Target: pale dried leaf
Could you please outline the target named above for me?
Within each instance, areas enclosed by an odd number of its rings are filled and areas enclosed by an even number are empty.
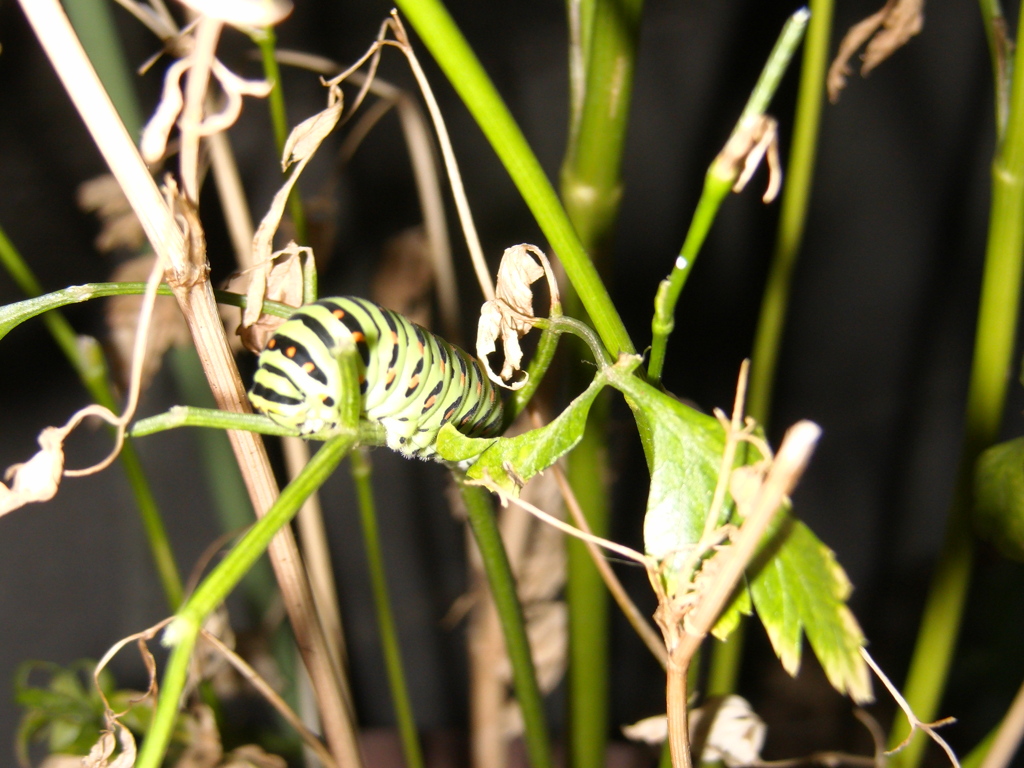
[[[769,181],[762,199],[766,204],[774,200],[781,188],[782,178],[781,164],[779,160],[777,121],[769,115],[761,114],[749,118],[737,127],[713,163],[714,172],[719,178],[733,180],[733,192],[742,191],[764,157],[768,159]]]
[[[290,0],[181,0],[183,4],[200,14],[241,28],[264,27],[276,25],[283,20],[291,13],[293,6]]]
[[[180,83],[181,77],[190,65],[189,59],[179,59],[170,66],[165,74],[162,96],[157,108],[143,130],[140,142],[140,151],[145,161],[151,165],[160,161],[164,155],[170,133],[183,106],[184,98]]]
[[[90,751],[89,755],[81,759],[81,765],[85,768],[130,768],[135,765],[136,747],[134,738],[129,730],[114,719],[110,724],[116,731],[117,737],[109,730],[102,732],[99,739]],[[119,744],[120,750],[114,760],[110,759]]]
[[[176,301],[171,296],[156,296],[140,381],[141,387],[145,389],[161,366],[165,352],[172,347],[182,347],[191,343],[190,333]],[[116,376],[123,386],[132,364],[139,316],[144,299],[143,295],[118,295],[109,298],[105,306],[105,317],[108,329],[108,345],[112,354]],[[149,255],[125,261],[115,269],[110,280],[117,282],[143,282],[147,280],[155,262],[155,256]]]
[[[740,518],[744,519],[750,515],[754,508],[758,494],[764,482],[769,464],[765,461],[754,465],[747,465],[735,468],[729,478],[729,486],[730,494],[736,503],[737,511]]]
[[[340,89],[336,86],[330,86],[327,108],[296,126],[289,136],[283,154],[282,167],[286,168],[293,163],[297,163],[285,182],[275,195],[267,212],[261,221],[253,239],[252,255],[255,266],[248,296],[248,303],[243,316],[243,326],[248,327],[257,321],[265,290],[266,277],[261,275],[261,270],[269,270],[273,256],[271,252],[273,239],[279,227],[289,195],[304,167],[322,141],[336,125],[340,117],[343,104]]]
[[[523,516],[530,529],[528,540],[518,553],[509,552],[517,582],[517,593],[524,604],[550,600],[556,597],[564,587],[566,572],[566,560],[564,534],[555,527],[542,522],[521,508],[510,506],[502,511],[503,531],[505,516],[514,514]],[[564,520],[564,505],[554,472],[546,472],[531,479],[520,492],[520,499]]]
[[[41,449],[29,461],[12,465],[7,469],[4,478],[9,485],[0,484],[0,517],[28,503],[46,501],[52,498],[56,494],[64,467],[63,440],[67,433],[65,429],[54,427],[48,427],[39,434],[38,443]]]
[[[512,382],[514,374],[520,371],[523,353],[518,340],[532,329],[531,319],[535,317],[533,310],[533,292],[529,285],[548,273],[549,285],[554,291],[554,282],[546,257],[540,249],[530,244],[520,244],[506,249],[499,267],[495,298],[483,305],[478,323],[476,350],[491,380],[504,388],[515,390],[526,384],[527,376]],[[488,356],[496,351],[496,341],[500,337],[503,343],[504,361],[500,374],[493,373]]]
[[[721,761],[730,768],[749,765],[760,761],[760,753],[765,740],[767,727],[745,699],[736,695],[730,695],[722,699],[712,699],[690,713],[689,728],[694,741],[702,741],[704,746],[701,758],[703,762],[710,763]],[[707,716],[713,717],[709,729],[704,722]],[[699,738],[699,732],[703,732],[703,738]]]
[[[313,259],[312,251],[291,241],[283,249],[272,254],[269,260],[248,271],[245,278],[249,281],[246,290],[247,304],[239,334],[245,347],[256,353],[262,350],[272,334],[284,320],[280,318],[261,314],[263,300],[271,300],[297,307],[304,301],[303,259]]]
[[[566,604],[560,600],[533,604],[524,610],[528,636],[539,687],[542,693],[548,693],[554,689],[564,676],[567,663],[568,625],[568,612]]]
[[[495,293],[495,297],[525,317],[519,318],[510,315],[506,321],[522,336],[532,328],[528,318],[533,318],[533,292],[530,286],[544,275],[544,269],[531,254],[540,250],[530,244],[520,244],[506,249],[499,266]]]
[[[293,163],[309,159],[316,151],[322,142],[335,128],[343,110],[343,93],[337,85],[330,85],[328,93],[328,106],[322,111],[302,121],[289,134],[282,153],[282,170],[286,169]]]
[[[888,0],[883,8],[850,28],[840,44],[836,57],[830,66],[827,77],[827,89],[831,103],[837,103],[841,90],[845,87],[847,78],[852,72],[848,62],[860,47],[868,42],[862,61],[861,75],[865,76],[922,30],[923,24],[923,0]]]
[[[242,109],[242,98],[247,95],[262,98],[268,96],[274,85],[264,80],[247,80],[235,74],[218,60],[214,59],[211,72],[220,85],[226,98],[224,106],[218,111],[204,116],[198,131],[200,136],[209,136],[228,129],[237,119]]]
[[[205,703],[193,707],[187,717],[181,719],[189,742],[178,761],[174,764],[174,768],[213,768],[219,764],[223,753],[220,736],[212,710]]]
[[[390,238],[383,246],[370,289],[370,297],[380,305],[400,313],[419,325],[427,328],[431,327],[431,296],[434,283],[434,272],[430,256],[429,245],[421,225],[407,229]]]
[[[243,745],[230,752],[223,763],[223,768],[287,768],[287,763],[282,757],[267,753],[257,745]]]
[[[144,231],[120,186],[111,174],[103,174],[80,184],[77,191],[77,205],[84,211],[96,214],[101,224],[101,229],[95,241],[96,248],[102,252],[109,252],[119,248],[126,248],[136,252],[146,240]]]
[[[629,725],[622,726],[621,730],[624,736],[630,740],[654,745],[664,743],[667,737],[668,726],[666,714],[648,717]]]

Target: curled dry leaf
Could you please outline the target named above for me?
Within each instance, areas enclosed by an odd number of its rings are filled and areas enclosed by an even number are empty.
[[[328,92],[328,105],[324,110],[305,120],[293,129],[286,142],[282,158],[283,170],[295,164],[289,177],[275,195],[271,204],[254,235],[252,252],[255,266],[247,296],[248,303],[243,316],[243,326],[249,327],[257,321],[265,294],[273,257],[272,250],[273,238],[279,227],[289,195],[303,169],[322,142],[338,123],[343,109],[343,99],[341,89],[336,85],[330,85]]]
[[[849,61],[860,47],[868,43],[862,58],[861,75],[866,77],[871,71],[922,30],[924,0],[888,0],[882,9],[851,27],[841,42],[835,59],[830,66],[827,77],[827,89],[831,103],[836,103],[851,71]]]
[[[310,248],[299,246],[292,240],[285,248],[272,254],[267,267],[258,267],[235,276],[229,283],[229,290],[246,293],[248,301],[254,301],[253,293],[260,294],[256,311],[257,319],[247,327],[244,314],[243,321],[237,332],[246,348],[255,353],[262,351],[270,337],[283,322],[283,318],[259,313],[259,307],[265,299],[275,301],[298,308],[304,301],[303,261],[314,257]],[[257,291],[252,287],[258,280],[261,288]]]
[[[101,224],[101,229],[95,240],[96,248],[102,252],[110,252],[118,248],[125,248],[136,252],[146,240],[144,231],[119,184],[111,174],[103,174],[80,184],[77,191],[77,205],[84,211],[96,214]]]
[[[156,296],[141,375],[141,386],[144,390],[161,366],[163,356],[169,348],[189,345],[191,338],[186,323],[174,298],[167,296]],[[124,387],[132,362],[139,317],[144,297],[140,295],[119,295],[109,298],[105,306],[105,317],[108,330],[108,345],[112,354],[116,376],[120,385]],[[111,280],[117,282],[145,282],[154,266],[155,256],[148,255],[126,261],[117,267],[111,275]]]
[[[723,698],[711,699],[702,706],[691,711],[688,719],[691,738],[695,746],[703,743],[702,762],[723,762],[731,768],[759,763],[767,728],[765,723],[753,710],[748,702],[740,696],[731,695]],[[622,732],[628,739],[654,745],[664,743],[667,738],[668,725],[666,715],[656,715],[622,727]],[[710,714],[710,725],[706,722]]]
[[[689,714],[689,728],[695,743],[703,743],[702,762],[723,762],[730,768],[750,765],[760,762],[760,755],[766,736],[767,726],[743,697],[730,695],[723,698],[713,698]]]
[[[767,160],[769,175],[768,186],[762,198],[763,202],[770,203],[776,198],[782,184],[782,171],[779,156],[777,122],[773,117],[761,114],[747,120],[735,130],[714,162],[715,171],[721,178],[734,179],[733,192],[739,192],[743,190],[763,158]]]
[[[70,430],[66,428],[48,427],[39,434],[38,443],[41,449],[28,461],[10,466],[5,474],[4,479],[9,485],[0,484],[0,516],[31,502],[47,501],[56,494],[63,471],[64,459],[62,444],[65,437]]]
[[[519,244],[505,250],[499,267],[494,300],[486,302],[481,309],[476,346],[477,355],[483,362],[490,379],[500,386],[513,390],[521,388],[526,382],[526,375],[514,382],[509,382],[516,372],[521,370],[522,352],[519,341],[533,326],[533,292],[530,286],[542,276],[547,274],[553,305],[557,300],[557,291],[548,260],[542,250],[530,244]],[[500,375],[494,374],[487,357],[496,350],[496,342],[499,337],[503,340],[504,362]]]
[[[136,747],[134,738],[127,728],[108,715],[109,726],[112,730],[105,730],[90,751],[89,755],[81,759],[81,765],[85,768],[130,768],[135,765]],[[116,757],[112,757],[119,744],[120,750]]]
[[[152,165],[162,160],[166,150],[170,134],[183,108],[184,98],[181,82],[182,75],[192,67],[191,53],[171,64],[165,75],[160,103],[143,130],[140,142],[140,151],[145,161]],[[272,89],[272,83],[261,80],[247,80],[235,74],[215,58],[211,68],[211,75],[219,84],[225,100],[224,106],[217,112],[204,116],[198,131],[200,136],[207,136],[224,130],[232,125],[240,113],[243,96],[266,97]]]

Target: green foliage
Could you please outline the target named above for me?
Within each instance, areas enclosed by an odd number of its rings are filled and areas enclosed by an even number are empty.
[[[30,742],[46,741],[48,754],[87,755],[103,728],[105,707],[93,680],[96,663],[90,660],[80,660],[65,667],[42,661],[27,661],[20,666],[15,679],[15,699],[24,712],[16,734],[16,753],[20,764],[28,766]],[[116,690],[112,675],[104,669],[98,677],[99,686],[115,711],[127,713],[121,722],[136,734],[144,732],[151,710],[148,702],[135,703],[144,697],[141,692],[130,690]],[[34,684],[30,678],[39,674],[49,676],[44,684]]]
[[[1024,436],[994,446],[983,452],[978,459],[975,470],[974,524],[978,534],[996,547],[1005,557],[1018,561],[1024,561]]]
[[[787,515],[780,517],[780,525],[765,538],[767,544],[749,568],[750,590],[757,613],[784,668],[793,676],[797,673],[801,659],[801,634],[805,633],[831,684],[841,693],[848,693],[858,704],[872,701],[870,680],[867,668],[859,653],[866,640],[846,602],[852,589],[848,578],[831,551],[801,522]]]

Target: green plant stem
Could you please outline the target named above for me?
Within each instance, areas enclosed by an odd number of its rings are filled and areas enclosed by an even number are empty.
[[[993,163],[990,221],[972,365],[965,412],[965,430],[957,479],[948,519],[944,542],[928,595],[904,691],[904,695],[917,717],[926,722],[934,719],[943,692],[960,627],[974,556],[974,547],[970,521],[973,469],[978,454],[998,437],[1011,370],[1018,317],[1024,249],[1024,76],[1024,46],[1017,46],[1006,133],[999,146]],[[899,768],[917,768],[927,740],[919,733],[905,750],[893,757],[893,765]],[[900,715],[891,730],[891,741],[897,742],[906,734],[906,720]]]
[[[660,382],[665,362],[668,337],[674,329],[674,311],[680,295],[722,202],[739,176],[739,167],[731,162],[723,162],[723,152],[711,164],[705,177],[704,187],[684,242],[670,274],[659,286],[655,300],[655,310],[652,322],[652,344],[648,374],[649,380],[656,384]],[[784,27],[768,59],[733,132],[733,136],[749,127],[750,121],[756,116],[764,113],[804,33],[809,15],[805,8],[792,15]]]
[[[803,56],[790,156],[786,171],[775,247],[763,297],[753,347],[751,375],[747,398],[747,412],[764,427],[768,422],[779,351],[789,299],[793,271],[803,241],[814,171],[832,28],[833,0],[810,0],[811,14]]]
[[[128,62],[119,39],[110,3],[105,0],[68,0],[63,5],[76,32],[129,134],[135,138],[139,137],[143,123],[142,114],[134,88],[134,73]]]
[[[792,274],[803,240],[814,170],[832,26],[833,0],[810,0],[811,14],[804,47],[790,156],[785,175],[776,243],[763,298],[753,346],[751,374],[747,397],[747,413],[766,429],[772,401],[772,390],[789,298]],[[742,621],[726,642],[712,644],[707,693],[711,697],[735,692],[742,656],[744,625]]]
[[[158,768],[166,750],[177,714],[178,704],[185,685],[191,653],[203,622],[223,601],[266,549],[274,535],[293,518],[307,497],[321,486],[352,446],[354,439],[352,435],[340,435],[326,442],[301,472],[284,490],[268,511],[243,537],[214,570],[210,573],[187,601],[165,633],[164,642],[173,646],[151,726],[138,757],[137,768]]]
[[[0,339],[20,324],[32,318],[60,307],[100,298],[121,295],[135,295],[144,293],[146,283],[95,283],[73,286],[0,307]],[[285,318],[295,312],[295,307],[277,302],[264,300],[261,312]],[[214,294],[218,303],[242,308],[246,307],[246,297],[242,295],[215,289]],[[157,295],[172,296],[173,292],[164,283],[157,288]]]
[[[1010,62],[1009,57],[1012,51],[1012,45],[1009,39],[1005,17],[999,0],[978,0],[990,54],[995,92],[996,135],[1004,135],[1009,105],[1009,91],[1011,80]]]
[[[377,520],[373,490],[371,484],[371,469],[369,460],[363,451],[355,450],[350,455],[351,471],[356,487],[371,582],[381,643],[390,686],[392,699],[404,753],[406,768],[423,768],[424,763],[402,662],[400,645],[391,606]]]
[[[159,508],[150,488],[134,445],[130,440],[125,440],[119,458],[134,496],[155,568],[169,606],[173,610],[177,609],[183,597],[183,587]],[[42,314],[42,320],[93,400],[113,412],[119,411],[107,367],[98,344],[90,338],[90,343],[81,343],[80,338],[60,312],[50,311]],[[0,261],[22,291],[31,296],[42,295],[42,287],[5,232],[0,227]]]
[[[569,140],[560,175],[560,193],[569,217],[586,252],[591,254],[600,271],[622,199],[621,161],[629,116],[643,0],[569,0],[569,24],[580,23],[570,39],[571,108]],[[605,765],[609,720],[610,607],[605,586],[586,545],[571,537],[566,541],[567,567],[566,598],[569,624],[568,703],[570,764],[576,768],[601,768]],[[596,399],[580,443],[567,458],[566,477],[593,533],[607,537],[610,526],[606,438],[610,398],[606,395]],[[579,316],[586,305],[573,282],[565,297],[569,314]],[[570,378],[574,390],[591,376],[577,367]],[[603,354],[594,351],[599,362]]]
[[[466,484],[463,476],[456,474],[471,530],[480,551],[485,571],[502,628],[507,652],[512,666],[514,689],[523,716],[525,744],[532,768],[552,768],[551,750],[544,716],[543,703],[537,681],[521,608],[513,575],[494,515],[489,495],[482,487]]]
[[[583,30],[584,50],[581,57],[585,63],[586,81],[578,119],[573,121],[566,155],[562,165],[560,188],[566,210],[584,248],[591,254],[602,248],[617,218],[622,193],[621,160],[628,123],[640,19],[643,5],[642,0],[589,0],[581,4],[581,14],[590,19],[589,26]]]
[[[265,78],[274,85],[268,97],[267,103],[276,145],[279,155],[283,153],[285,144],[289,133],[286,107],[283,92],[280,70],[276,56],[276,36],[272,27],[266,27],[252,32],[252,38],[260,49]],[[288,205],[298,242],[308,242],[308,234],[305,213],[298,187],[294,186],[289,196]]]
[[[589,256],[583,247],[551,184],[510,113],[463,36],[439,0],[399,0],[397,4],[413,26],[477,121],[517,187],[552,247],[559,257],[605,345],[615,354],[622,352],[632,353],[634,348],[623,323]]]

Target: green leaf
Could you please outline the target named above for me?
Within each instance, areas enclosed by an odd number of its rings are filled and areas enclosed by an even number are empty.
[[[801,637],[805,633],[831,684],[841,693],[848,693],[855,702],[862,703],[873,700],[868,669],[859,652],[866,640],[846,602],[852,588],[846,575],[831,551],[801,522],[786,514],[749,569],[750,590],[757,613],[784,668],[793,676],[798,672],[801,658]]]
[[[785,669],[794,675],[800,666],[802,638],[805,632],[833,687],[860,702],[872,700],[868,669],[860,653],[865,638],[845,602],[852,587],[831,551],[803,524],[788,515],[780,515],[748,571],[750,595],[741,587],[714,627],[714,634],[723,639],[736,627],[740,613],[748,613],[751,600]],[[633,376],[611,374],[610,383],[624,393],[647,434],[644,444],[652,477],[644,532],[646,553],[660,560],[666,590],[670,595],[692,576],[678,570],[702,533],[718,477],[724,448],[724,430],[716,418],[699,413]],[[753,463],[761,458],[756,450],[737,451],[737,464]]]
[[[1006,558],[1024,562],[1024,436],[989,448],[982,453],[975,466],[974,524],[979,536],[993,544]]]
[[[716,485],[724,447],[724,432],[717,419],[699,412],[633,376],[617,372],[610,377],[610,384],[623,392],[645,434],[644,446],[651,475],[651,481],[644,527],[645,552],[663,564],[666,590],[672,594],[680,578],[689,579],[672,568],[681,565],[701,535]]]
[[[471,460],[480,455],[501,438],[473,438],[460,433],[449,421],[439,430],[435,447],[438,455],[446,461],[457,463]]]
[[[512,438],[500,438],[484,450],[466,473],[469,478],[479,481],[486,481],[488,487],[516,496],[522,483],[549,467],[562,456],[572,450],[582,437],[590,407],[597,395],[606,384],[606,374],[600,370],[589,387],[580,395],[553,421],[541,428],[529,431]],[[442,448],[439,434],[438,453],[448,459]]]
[[[749,616],[753,613],[753,609],[749,591],[745,583],[741,583],[734,596],[720,615],[711,631],[712,635],[722,641],[726,640],[740,623],[741,616]]]

